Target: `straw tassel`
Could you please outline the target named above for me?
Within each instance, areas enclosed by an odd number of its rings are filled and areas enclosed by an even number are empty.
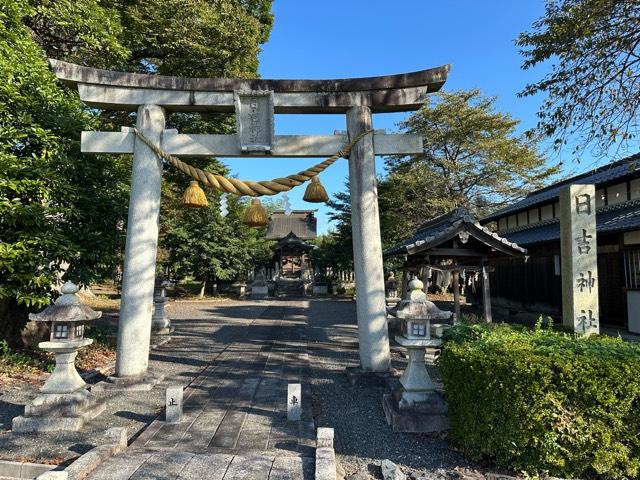
[[[185,207],[194,208],[204,208],[208,206],[208,202],[204,191],[199,185],[198,181],[190,181],[190,184],[185,191],[182,202]]]
[[[316,176],[311,178],[311,181],[307,187],[302,200],[312,203],[323,203],[328,201],[329,199],[328,195],[325,189],[321,183],[319,177]]]
[[[244,214],[243,223],[251,227],[263,227],[268,225],[268,220],[267,213],[261,203],[260,199],[251,199],[251,205],[247,209]]]

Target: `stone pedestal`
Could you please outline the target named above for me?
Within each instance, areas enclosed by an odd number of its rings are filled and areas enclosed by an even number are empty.
[[[268,287],[265,283],[264,285],[252,285],[251,290],[251,298],[266,298],[268,295]]]
[[[78,431],[89,421],[101,414],[106,409],[103,401],[95,399],[91,393],[83,388],[74,393],[66,394],[41,394],[25,407],[25,414],[14,418],[12,424],[12,432]]]
[[[154,373],[154,372],[147,371],[144,375],[123,377],[113,376],[109,377],[105,380],[96,384],[91,387],[91,392],[107,392],[130,391],[149,391],[164,379],[164,375]]]
[[[400,390],[396,390],[393,394],[387,394],[383,395],[383,408],[386,420],[394,432],[423,433],[429,433],[440,432],[448,430],[449,426],[447,415],[447,405],[441,393],[436,391],[429,392],[426,396],[424,401],[411,407],[400,408],[401,396],[402,394]]]
[[[12,432],[76,431],[82,428],[85,423],[94,418],[104,411],[105,407],[104,403],[96,400],[90,392],[86,390],[87,386],[76,370],[74,362],[79,349],[92,343],[93,339],[80,339],[80,340],[65,342],[40,342],[39,347],[55,354],[56,360],[56,366],[53,372],[41,390],[41,394],[25,407],[24,416],[14,417],[12,424]]]
[[[328,295],[328,285],[324,284],[314,284],[313,287],[313,295],[316,296],[323,296]]]
[[[239,297],[241,298],[245,298],[246,294],[246,283],[236,282],[231,285],[231,291]]]
[[[420,432],[425,433],[445,431],[449,428],[447,416],[447,404],[441,393],[436,391],[425,366],[425,348],[430,347],[437,347],[441,345],[441,341],[436,339],[422,340],[413,340],[400,336],[396,336],[396,341],[401,345],[407,348],[409,353],[409,364],[400,379],[401,386],[394,390],[393,394],[383,395],[383,408],[387,422],[392,428],[394,432]]]

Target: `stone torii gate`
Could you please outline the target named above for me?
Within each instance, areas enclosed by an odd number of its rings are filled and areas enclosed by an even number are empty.
[[[88,106],[108,110],[137,111],[136,128],[164,151],[176,156],[259,157],[329,157],[362,132],[372,129],[372,113],[418,110],[428,94],[439,90],[447,79],[449,65],[417,72],[388,76],[331,80],[281,80],[171,77],[100,70],[50,59],[50,64],[59,80],[78,89],[81,100]],[[84,153],[133,154],[133,161],[116,364],[116,378],[132,382],[147,375],[161,191],[162,160],[128,127],[123,127],[121,132],[82,132],[81,146]],[[423,152],[421,136],[413,134],[393,135],[374,130],[373,135],[366,135],[352,149],[349,158],[349,170],[360,360],[362,371],[387,372],[390,361],[376,180],[375,155],[417,154]],[[347,131],[325,136],[290,135],[274,135],[274,113],[346,114]],[[165,128],[166,114],[173,112],[236,112],[238,135],[183,134]]]

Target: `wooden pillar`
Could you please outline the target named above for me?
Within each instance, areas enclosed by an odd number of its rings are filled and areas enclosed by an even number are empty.
[[[352,149],[349,158],[349,179],[356,292],[356,301],[359,343],[360,365],[363,371],[381,372],[388,371],[390,364],[390,352],[386,310],[383,263],[380,229],[373,135],[365,135]],[[349,138],[353,139],[364,131],[372,129],[372,115],[369,107],[357,106],[349,109],[347,113],[347,129]]]
[[[423,290],[426,295],[428,295],[429,279],[430,268],[426,265],[422,265],[422,272],[421,279],[423,283]]]
[[[136,138],[134,147],[125,252],[120,318],[118,325],[118,335],[115,373],[117,377],[135,377],[144,375],[148,369],[149,344],[151,332],[160,204],[161,195],[162,161],[142,140]],[[137,119],[137,128],[156,145],[160,145],[161,136],[165,126],[165,110],[157,105],[143,105],[138,108]]]
[[[490,292],[489,278],[489,274],[486,263],[483,261],[482,270],[482,274],[483,282],[482,280],[483,296],[483,304],[484,314],[485,318],[488,323],[492,323],[491,301]]]
[[[401,299],[405,299],[407,292],[410,272],[407,268],[403,268],[403,276],[401,286],[400,297]]]
[[[458,270],[452,270],[452,277],[454,300],[454,310],[455,318],[454,322],[457,323],[460,321],[460,298],[459,279],[460,275]]]

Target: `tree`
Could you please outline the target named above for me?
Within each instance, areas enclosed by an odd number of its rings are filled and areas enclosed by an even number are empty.
[[[109,14],[94,1],[60,2],[54,8],[51,2],[30,3],[4,0],[0,6],[0,105],[0,335],[14,345],[18,343],[19,333],[26,320],[26,309],[41,307],[50,301],[51,287],[67,262],[76,281],[86,282],[110,269],[117,249],[118,233],[114,228],[123,215],[114,207],[123,203],[122,167],[99,157],[89,162],[81,156],[77,139],[82,128],[91,128],[92,118],[83,111],[77,97],[61,89],[46,63],[42,48],[33,40],[46,38],[49,48],[75,55],[94,55],[99,51],[111,52],[115,58],[126,53],[117,40],[119,30],[108,20]]]
[[[210,189],[205,190],[209,202],[207,208],[197,209],[184,208],[181,203],[182,194],[190,179],[177,172],[169,171],[164,174],[167,181],[164,183],[161,210],[160,253],[162,262],[176,279],[192,277],[202,282],[202,294],[207,285],[211,286],[219,280],[235,280],[245,278],[247,272],[255,266],[267,264],[273,254],[271,250],[272,243],[264,239],[264,229],[254,229],[243,224],[242,219],[248,202],[233,195],[226,196],[228,214],[223,217],[220,210],[221,193]],[[217,174],[228,175],[228,169],[218,161],[214,160],[200,160],[199,166]],[[265,201],[267,208],[273,208],[272,202]]]
[[[394,157],[386,159],[387,176],[378,180],[378,193],[383,247],[389,247],[411,234],[425,221],[459,206],[465,206],[473,213],[480,216],[524,196],[529,192],[542,186],[549,177],[558,171],[558,167],[546,167],[544,158],[537,154],[535,141],[516,135],[517,120],[494,109],[495,99],[483,96],[479,90],[452,92],[441,92],[430,97],[422,108],[400,124],[405,131],[419,134],[423,137],[424,153],[408,157]],[[346,244],[351,238],[350,210],[348,193],[339,193],[330,205],[335,211],[332,219],[337,222],[337,234],[347,251]]]
[[[534,23],[531,31],[522,33],[516,41],[525,59],[523,68],[528,69],[545,62],[552,60],[551,72],[535,83],[527,85],[520,95],[528,96],[544,93],[548,96],[540,108],[537,130],[543,134],[553,138],[555,148],[574,143],[574,154],[591,145],[597,155],[603,155],[616,143],[626,144],[638,134],[638,109],[640,105],[640,3],[635,0],[551,0],[546,3],[546,14]]]
[[[436,176],[441,185],[440,200],[446,208],[462,205],[469,207],[474,213],[482,214],[521,198],[531,191],[542,186],[549,176],[558,171],[558,167],[546,167],[544,158],[537,153],[537,144],[531,139],[516,135],[516,128],[520,122],[508,114],[495,111],[495,97],[485,97],[478,89],[467,91],[441,92],[429,97],[421,109],[400,124],[408,133],[418,133],[423,137],[424,153],[410,157],[394,157],[387,159],[386,163],[390,173],[404,173],[423,166],[427,175]]]
[[[327,202],[327,205],[334,210],[329,217],[330,221],[335,223],[335,230],[330,233],[330,241],[326,241],[326,248],[330,250],[325,257],[333,259],[333,265],[336,269],[349,271],[353,269],[353,243],[351,220],[351,210],[349,188],[349,183],[345,182],[346,191],[336,193],[333,199]]]
[[[260,45],[267,41],[272,27],[271,0],[191,0],[185,5],[184,0],[174,0],[135,2],[116,0],[111,3],[120,10],[124,29],[123,35],[124,43],[132,50],[128,63],[140,72],[196,77],[201,76],[220,76],[239,77],[256,76]]]
[[[28,309],[42,308],[54,294],[51,287],[62,274],[84,284],[109,275],[121,261],[123,239],[126,229],[129,168],[129,159],[101,156],[84,157],[80,152],[78,140],[80,130],[113,130],[136,120],[132,114],[100,114],[82,107],[76,93],[63,88],[49,70],[46,61],[47,56],[91,66],[182,75],[256,75],[258,47],[268,36],[272,23],[271,0],[195,2],[197,8],[184,8],[184,2],[155,0],[140,3],[121,0],[0,0],[0,132],[0,335],[16,346]],[[174,114],[168,120],[168,126],[187,125],[194,131],[230,131],[233,122],[227,116]],[[150,24],[142,21],[148,13]]]

